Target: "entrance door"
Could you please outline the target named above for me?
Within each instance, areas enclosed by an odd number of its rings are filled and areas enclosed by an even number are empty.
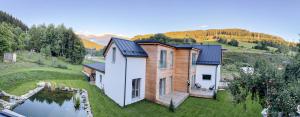
[[[162,78],[161,80],[160,78],[159,85],[159,92],[160,96],[161,96],[165,95],[166,91],[166,78]]]

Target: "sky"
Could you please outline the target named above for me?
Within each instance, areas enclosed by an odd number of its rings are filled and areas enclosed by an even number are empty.
[[[123,36],[132,37],[139,34],[160,33],[174,31],[199,30],[212,29],[235,28],[240,28],[249,30],[255,32],[259,32],[276,35],[284,38],[287,40],[295,42],[299,40],[300,28],[300,0],[204,0],[120,0],[0,0],[0,10],[7,12],[18,18],[29,26],[36,24],[48,24],[52,23],[57,24],[63,24],[74,29],[77,33],[92,34],[117,34]]]

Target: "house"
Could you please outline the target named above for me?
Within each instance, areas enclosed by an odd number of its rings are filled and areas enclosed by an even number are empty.
[[[145,40],[133,41],[116,38],[112,38],[104,51],[105,65],[104,72],[96,72],[96,76],[102,76],[101,85],[106,95],[122,107],[141,100],[146,99],[159,104],[169,106],[171,99],[176,107],[178,106],[189,96],[194,96],[199,97],[212,98],[217,91],[220,79],[220,71],[222,60],[222,50],[221,46],[215,45],[190,45],[186,44],[182,45],[173,45],[164,43],[154,40]]]
[[[146,59],[148,56],[146,52],[136,43],[132,41],[121,39],[116,38],[112,38],[104,51],[105,63],[105,78],[103,79],[104,89],[105,94],[121,106],[123,106],[145,99],[145,90],[146,68]]]
[[[104,63],[96,62],[98,63],[84,64],[83,66],[83,70],[82,72],[88,77],[88,81],[89,81],[94,84],[101,89],[103,88],[103,86],[102,79],[104,78],[105,70],[105,65]]]
[[[17,57],[16,53],[4,53],[4,57],[3,55],[4,59],[3,57],[3,62],[8,63],[15,63],[16,61],[16,57]]]

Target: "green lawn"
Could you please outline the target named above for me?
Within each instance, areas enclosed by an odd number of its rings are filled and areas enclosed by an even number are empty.
[[[242,117],[246,116],[249,117],[254,116],[252,117],[260,116],[261,106],[255,102],[247,101],[247,111],[244,110],[242,105],[234,105],[231,98],[230,94],[226,91],[219,91],[217,96],[217,100],[199,98],[189,97],[182,105],[177,108],[175,113],[169,112],[168,108],[145,100],[128,106],[125,108],[120,107],[109,98],[102,93],[96,86],[91,85],[85,80],[81,72],[82,66],[80,65],[72,65],[65,63],[63,63],[68,65],[68,69],[64,69],[54,68],[47,65],[41,66],[31,62],[18,61],[20,62],[13,64],[8,64],[0,63],[0,65],[4,65],[7,67],[0,66],[0,89],[12,94],[21,95],[27,92],[27,91],[36,87],[36,83],[40,81],[46,81],[56,85],[62,85],[70,87],[78,88],[82,88],[87,90],[89,95],[89,99],[92,109],[92,111],[95,117],[103,117],[107,116],[112,117],[136,117],[134,116],[143,117],[156,117],[160,116],[167,117],[174,117],[172,116],[185,117],[193,116],[202,117]]]

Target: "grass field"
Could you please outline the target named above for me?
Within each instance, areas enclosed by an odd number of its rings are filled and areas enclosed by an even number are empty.
[[[232,52],[247,53],[271,53],[276,51],[278,49],[273,47],[268,47],[270,50],[269,51],[256,49],[254,49],[252,48],[258,44],[253,43],[241,42],[239,42],[239,47],[232,46],[227,44],[223,44],[218,42],[214,40],[212,40],[204,42],[204,44],[218,45],[222,45],[223,50],[224,49],[227,49],[227,51]]]
[[[217,96],[217,100],[199,98],[189,97],[182,105],[177,108],[175,113],[169,112],[168,108],[145,100],[128,106],[124,108],[120,107],[109,98],[102,93],[96,86],[91,85],[86,81],[81,73],[82,65],[72,65],[57,59],[57,61],[68,66],[68,69],[63,69],[51,67],[52,59],[43,59],[45,65],[40,65],[35,63],[37,57],[32,56],[29,61],[26,57],[28,53],[24,52],[18,56],[23,59],[14,64],[8,64],[0,63],[0,89],[12,94],[21,95],[25,93],[31,89],[35,88],[37,82],[42,81],[47,81],[57,85],[62,85],[77,88],[83,88],[87,90],[89,94],[89,99],[92,109],[93,113],[95,117],[103,117],[107,116],[122,117],[133,117],[137,116],[142,117],[159,116],[170,117],[177,116],[181,117],[185,116],[210,117],[239,117],[244,116],[251,117],[260,116],[261,107],[258,103],[247,100],[247,111],[244,110],[242,105],[235,105],[232,103],[232,99],[230,95],[227,91],[220,91]]]

